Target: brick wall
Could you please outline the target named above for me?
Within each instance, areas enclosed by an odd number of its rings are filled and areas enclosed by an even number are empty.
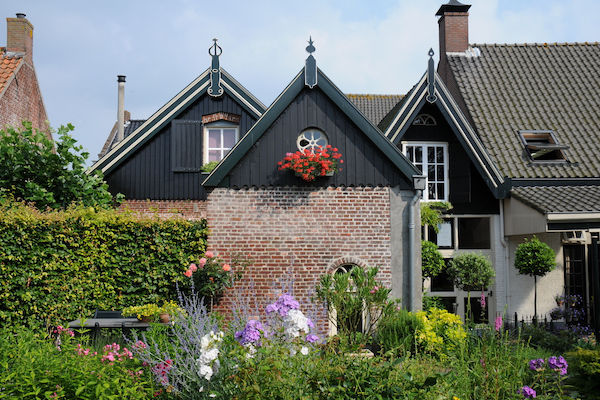
[[[468,47],[468,12],[447,12],[438,20],[439,27],[440,57],[444,55],[447,52],[464,52]]]
[[[315,319],[321,332],[327,332],[327,317],[322,307],[311,306],[310,299],[321,274],[333,272],[340,264],[349,263],[381,267],[380,278],[388,288],[391,283],[390,259],[391,257],[389,188],[325,188],[315,191],[305,188],[229,189],[216,188],[208,196],[207,213],[210,230],[209,248],[226,259],[239,255],[246,257],[253,262],[241,282],[224,298],[219,307],[221,311],[233,309],[235,302],[249,306],[251,315],[263,315],[264,306],[275,298],[283,291],[293,287],[293,294],[301,303],[305,311]],[[258,293],[259,298],[254,298],[250,292]]]
[[[207,201],[150,201],[126,200],[120,208],[168,218],[175,215],[190,219],[207,218],[210,231],[208,247],[226,261],[240,256],[251,262],[242,280],[226,293],[217,310],[231,316],[231,311],[242,307],[248,315],[264,316],[264,307],[284,291],[291,291],[301,303],[303,311],[315,319],[320,332],[326,333],[328,328],[327,317],[322,306],[309,302],[321,274],[333,272],[339,266],[346,263],[380,267],[379,277],[386,287],[391,286],[390,196],[388,188],[324,188],[317,190],[306,188],[263,188],[239,189],[215,188],[208,195]]]
[[[32,122],[32,128],[47,132],[49,137],[51,137],[48,129],[47,116],[42,97],[35,72],[32,66],[26,62],[22,64],[16,73],[16,76],[10,82],[4,93],[0,98],[0,129],[7,125],[21,127],[22,120],[28,120]]]

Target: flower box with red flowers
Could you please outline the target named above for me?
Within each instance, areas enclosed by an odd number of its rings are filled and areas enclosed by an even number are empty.
[[[283,160],[278,162],[279,170],[292,170],[296,175],[309,182],[314,180],[320,176],[331,176],[334,172],[342,170],[340,166],[343,162],[342,156],[338,149],[328,145],[324,147],[319,147],[313,150],[307,149],[293,153],[287,153]]]

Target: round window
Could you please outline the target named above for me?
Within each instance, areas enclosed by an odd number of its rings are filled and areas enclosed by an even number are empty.
[[[297,146],[299,150],[303,151],[306,149],[313,151],[321,147],[325,147],[328,143],[327,137],[323,131],[316,129],[308,129],[300,133],[298,137],[297,142]]]

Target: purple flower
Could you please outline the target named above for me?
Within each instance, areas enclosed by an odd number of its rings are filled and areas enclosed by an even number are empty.
[[[306,341],[310,343],[314,343],[318,341],[319,339],[318,335],[310,334],[306,336]]]
[[[308,324],[309,328],[314,329],[315,327],[314,322],[309,318],[307,318],[307,326]]]
[[[528,386],[524,386],[520,389],[519,393],[521,393],[524,397],[525,398],[536,398],[536,391]]]
[[[533,359],[529,361],[529,366],[530,370],[535,371],[540,371],[544,369],[545,365],[545,360],[540,358],[541,359]]]
[[[560,375],[564,375],[567,374],[567,370],[568,366],[567,361],[561,356],[557,357],[553,356],[548,359],[548,364],[550,368],[554,370],[558,370]]]
[[[503,320],[501,315],[500,315],[496,317],[495,322],[495,329],[498,333],[502,327],[503,323]]]
[[[258,345],[263,331],[263,327],[260,321],[254,320],[249,320],[246,325],[244,329],[235,333],[235,337],[242,345],[251,344]]]
[[[276,311],[277,311],[281,317],[286,317],[290,309],[299,309],[299,302],[294,299],[291,295],[287,294],[282,294],[276,302],[268,305],[265,310],[268,315]]]

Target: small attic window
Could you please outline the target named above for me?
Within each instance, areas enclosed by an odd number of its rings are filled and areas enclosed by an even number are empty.
[[[413,125],[422,126],[436,126],[437,124],[435,118],[428,114],[420,114],[413,120]]]
[[[519,133],[520,138],[530,159],[535,162],[566,162],[566,157],[564,153],[569,147],[559,143],[554,135],[553,131],[525,130],[521,130]]]

